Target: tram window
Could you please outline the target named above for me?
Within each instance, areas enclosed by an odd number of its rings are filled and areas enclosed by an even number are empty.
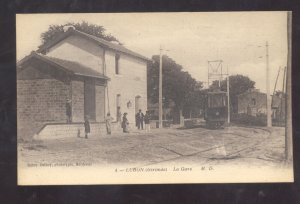
[[[226,97],[223,95],[211,95],[208,97],[208,101],[209,107],[213,108],[216,107],[222,107],[226,106]]]

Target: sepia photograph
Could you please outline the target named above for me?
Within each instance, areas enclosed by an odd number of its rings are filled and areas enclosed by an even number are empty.
[[[292,13],[287,11],[249,12],[186,12],[152,13],[82,13],[16,14],[17,132],[18,174],[18,185],[66,185],[89,184],[156,184],[179,183],[257,183],[294,182],[293,161],[291,82],[292,36]]]

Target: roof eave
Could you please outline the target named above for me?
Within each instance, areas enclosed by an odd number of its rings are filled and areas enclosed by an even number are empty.
[[[121,51],[117,49],[112,48],[107,45],[88,36],[79,31],[70,29],[70,30],[67,31],[63,33],[55,39],[54,39],[50,42],[49,43],[44,45],[39,48],[36,52],[40,53],[52,47],[66,38],[73,34],[78,35],[84,38],[92,41],[104,48],[119,52],[142,60],[148,62],[152,61],[152,60],[142,56],[138,56],[128,53]]]
[[[110,81],[110,78],[105,76],[100,76],[90,75],[78,73],[74,73],[74,75],[76,75],[81,76],[94,78],[106,80]]]
[[[22,65],[29,60],[33,58],[35,58],[50,64],[65,72],[69,74],[74,74],[74,72],[69,70],[58,64],[48,59],[41,56],[35,52],[33,52],[28,56],[24,58],[24,59],[19,62],[17,66],[21,68],[22,68]]]

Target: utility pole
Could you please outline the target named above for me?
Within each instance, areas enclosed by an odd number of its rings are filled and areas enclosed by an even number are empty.
[[[227,121],[229,125],[230,122],[230,95],[229,80],[229,76],[228,65],[227,67],[227,105],[228,112],[227,115],[228,113]]]
[[[162,48],[160,45],[160,57],[159,72],[159,128],[160,128],[164,127],[162,125],[162,116],[163,112],[162,101]]]
[[[279,105],[280,109],[280,122],[282,118],[283,108],[282,110],[283,106],[283,98],[286,93],[286,92],[285,88],[286,89],[285,85],[286,81],[285,78],[286,80],[286,68],[285,66],[284,71],[283,77],[282,92],[280,102],[280,107]],[[286,106],[286,103],[285,104]]]
[[[292,45],[292,12],[290,11],[288,12],[287,13],[287,29],[288,49],[288,54],[286,76],[286,104],[285,106],[286,110],[286,129],[285,146],[285,150],[286,162],[288,163],[292,163],[293,158],[293,154],[292,129],[292,104],[291,93],[292,95],[291,86],[291,75]]]
[[[208,86],[207,88],[209,89],[209,84],[210,80],[209,82],[210,76],[210,72],[209,67],[210,69],[209,60],[208,63],[208,70],[207,68],[208,72],[208,80],[207,85],[208,83],[207,87]]]
[[[269,80],[270,82],[269,75],[269,53],[268,48],[269,50],[268,40],[266,43],[266,84],[267,100],[267,127],[271,127],[272,126],[271,111],[271,105],[270,101],[271,103],[270,96],[270,84]]]
[[[273,96],[271,100],[271,107],[273,107],[274,100],[273,100],[275,93],[277,85],[278,79],[280,73],[281,67],[279,67],[279,68],[276,79],[273,91]]]
[[[223,74],[222,71],[222,65],[223,61],[221,60],[211,60],[213,61],[208,61],[208,89],[209,87],[210,79],[211,79],[213,83],[215,81],[213,80],[218,80],[218,85],[220,89],[221,87],[221,82]]]

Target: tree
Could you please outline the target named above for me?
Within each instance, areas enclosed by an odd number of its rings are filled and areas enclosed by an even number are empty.
[[[175,102],[175,108],[178,110],[189,109],[196,104],[197,97],[194,92],[200,90],[202,87],[202,83],[197,81],[187,72],[183,71],[183,67],[175,62],[174,60],[165,55],[162,57],[163,71],[163,82],[162,91],[164,107],[167,108],[171,102]],[[153,61],[148,64],[148,97],[152,103],[158,103],[159,85],[159,55],[155,55],[151,57]]]
[[[238,112],[237,111],[237,107],[238,101],[237,97],[238,95],[243,93],[252,88],[255,88],[255,82],[250,79],[249,77],[241,75],[233,75],[229,77],[229,81],[230,97],[230,102],[234,113]],[[226,79],[224,80],[222,80],[220,84],[221,86],[221,91],[227,91],[227,83]],[[219,82],[217,81],[213,81],[212,86],[211,84],[210,89],[213,89],[219,87]]]
[[[64,26],[74,26],[76,30],[81,31],[86,33],[103,39],[109,41],[115,41],[119,42],[120,41],[110,34],[106,34],[105,31],[106,31],[104,27],[94,24],[90,24],[87,22],[83,21],[80,23],[75,23],[73,22],[67,23],[63,25],[50,25],[47,31],[41,34],[42,45],[40,47],[46,44],[50,41],[57,37],[60,34],[64,32]]]

